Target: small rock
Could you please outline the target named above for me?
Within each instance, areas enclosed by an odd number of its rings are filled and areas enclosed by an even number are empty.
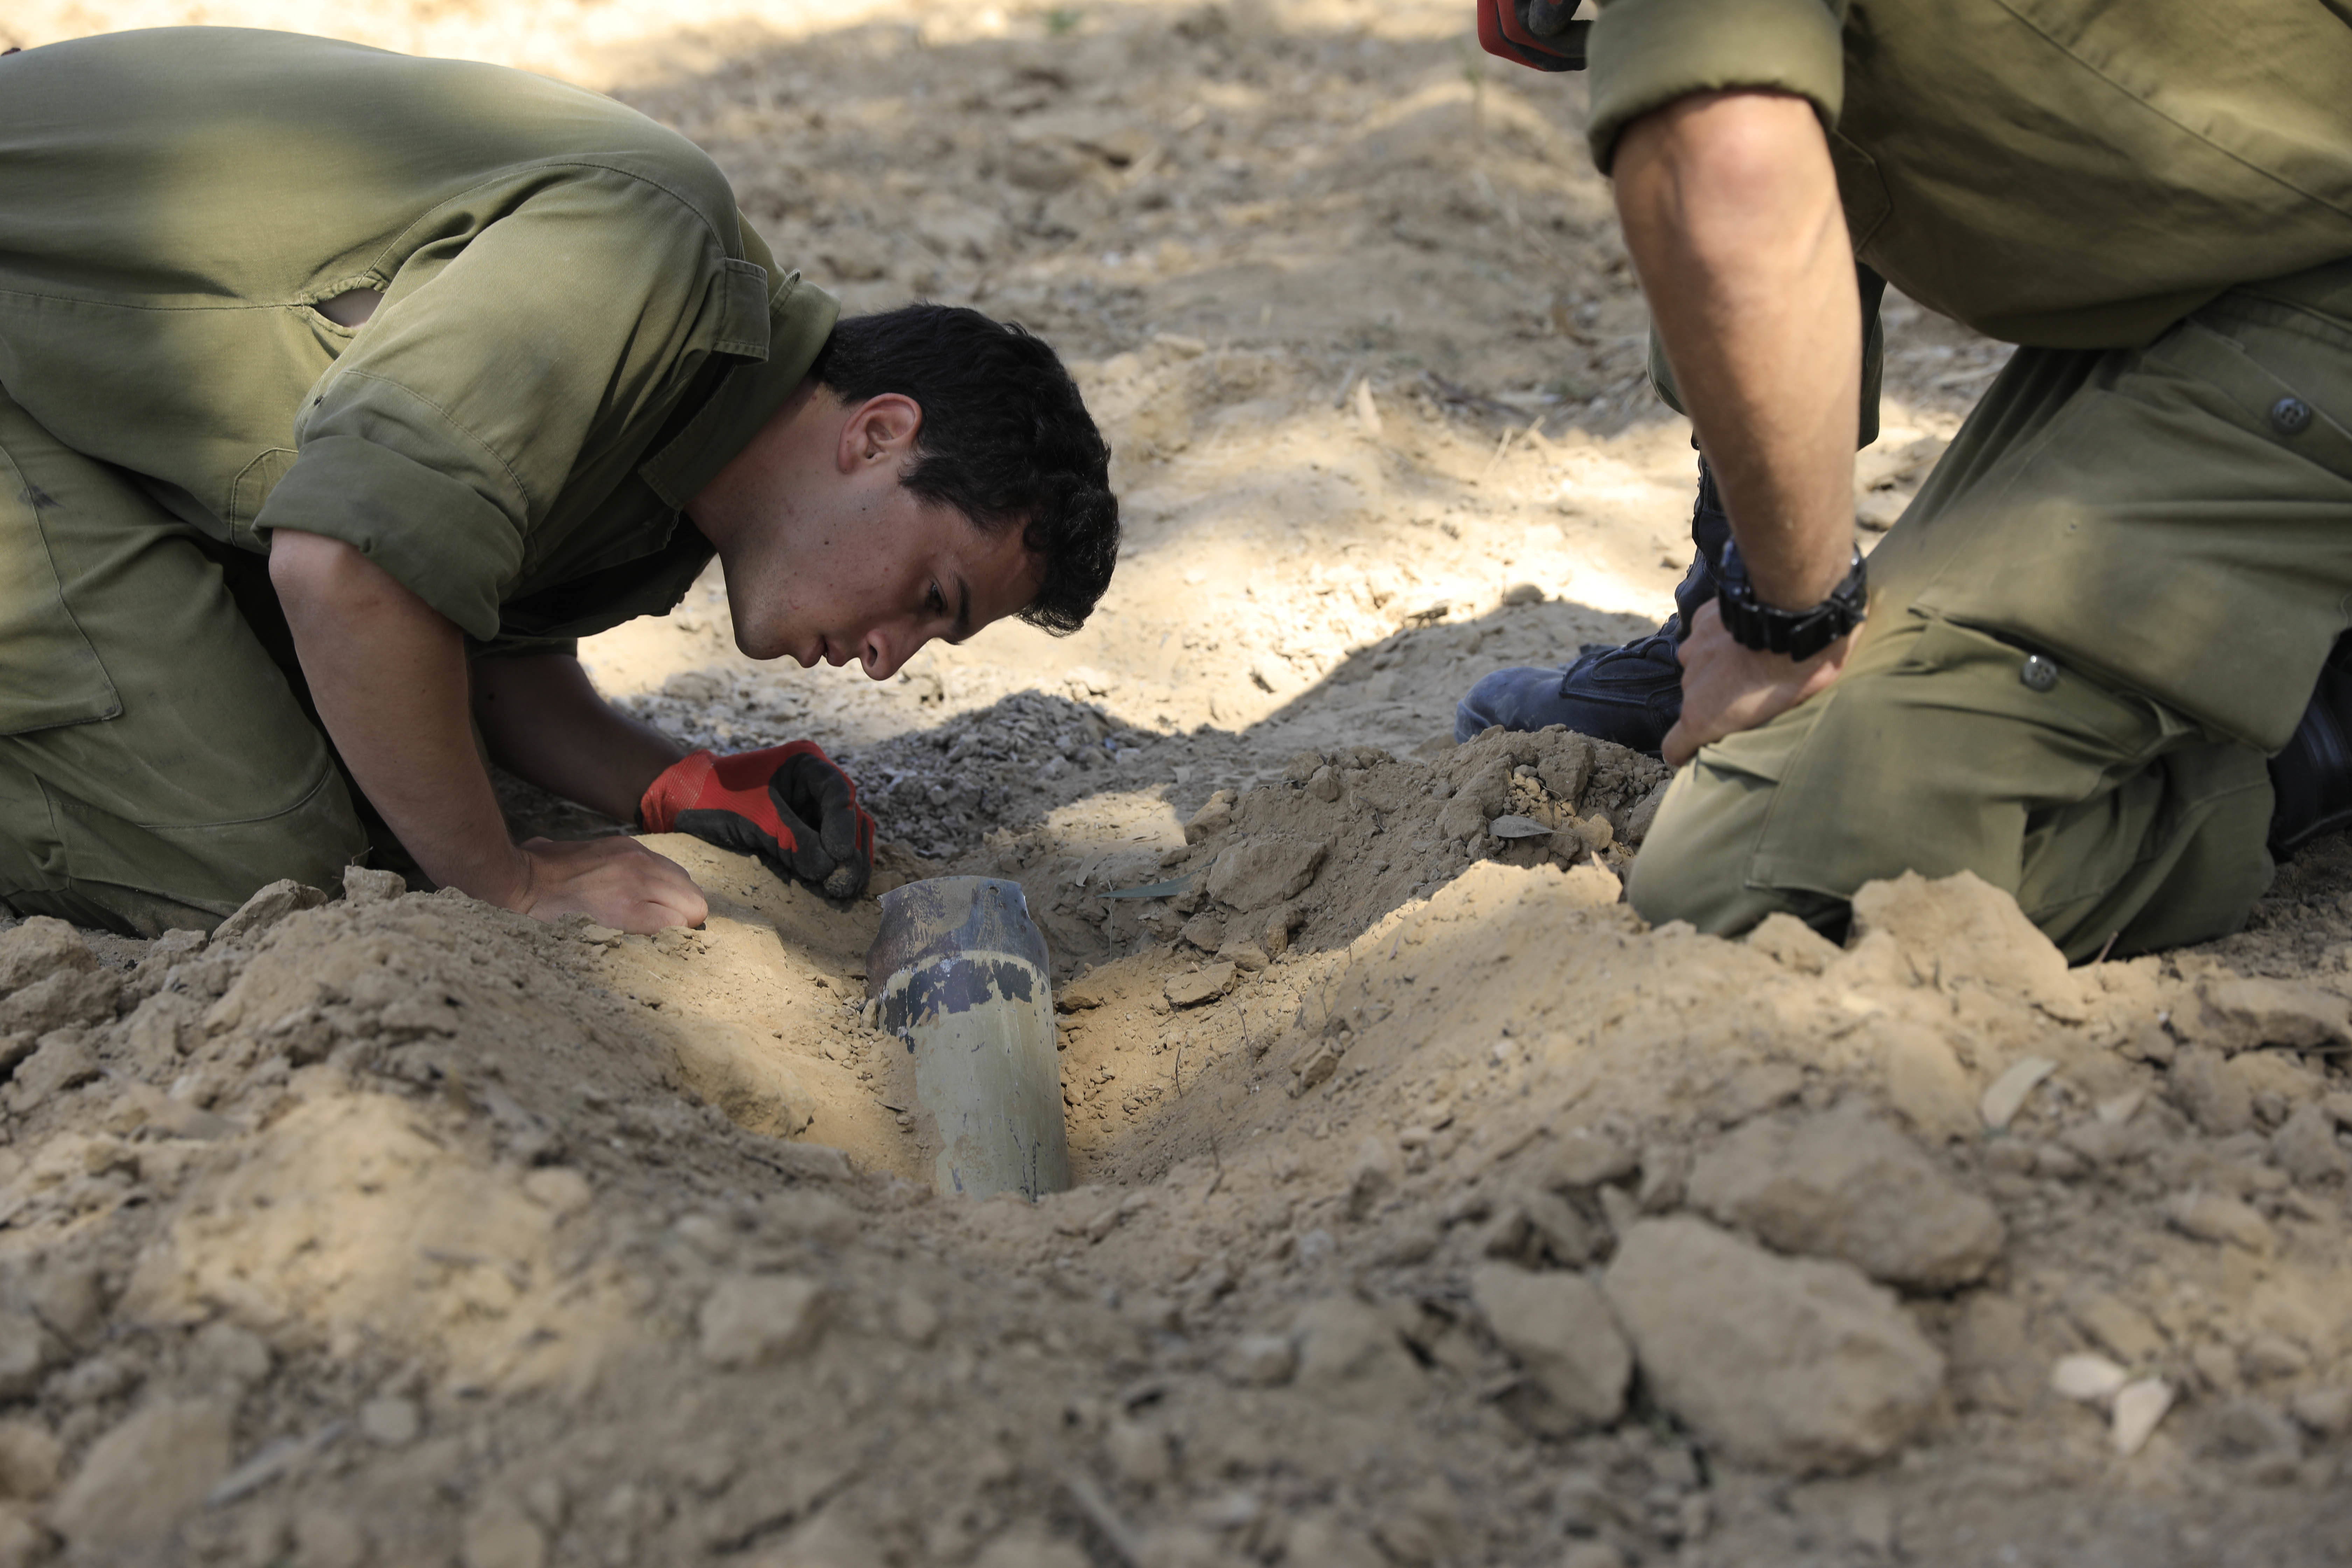
[[[1316,798],[1326,803],[1336,802],[1340,796],[1342,787],[1337,773],[1328,764],[1318,767],[1307,782],[1307,792]]]
[[[1313,882],[1329,850],[1329,840],[1303,838],[1267,833],[1222,851],[1212,867],[1207,880],[1207,893],[1221,903],[1245,914],[1294,897]]]
[[[1986,1129],[1998,1131],[2008,1128],[2034,1089],[2055,1071],[2057,1064],[2046,1058],[2028,1056],[2012,1064],[1988,1087],[1979,1102],[1979,1111]]]
[[[2335,1439],[2352,1431],[2352,1384],[2303,1389],[2293,1397],[2289,1407],[2294,1418],[2316,1436],[2325,1439]]]
[[[1883,1048],[1885,1086],[1890,1103],[1924,1136],[1948,1142],[1970,1141],[1980,1136],[1980,1115],[1976,1093],[1950,1046],[1939,1036],[1916,1025],[1897,1024],[1888,1029]]]
[[[2296,1425],[2279,1410],[2255,1400],[2239,1398],[2225,1401],[2205,1417],[2195,1447],[2199,1458],[2239,1467],[2241,1475],[2257,1484],[2280,1484],[2294,1479],[2303,1454],[2302,1433]]]
[[[1795,916],[1782,911],[1769,915],[1744,938],[1747,946],[1771,956],[1783,966],[1800,973],[1818,975],[1839,955],[1839,948]]]
[[[79,1026],[94,1026],[112,1021],[117,1012],[123,990],[123,978],[116,970],[87,971],[58,970],[25,986],[0,1001],[0,1035],[27,1034],[40,1036]]]
[[[891,1297],[890,1320],[892,1330],[910,1345],[927,1346],[935,1340],[944,1323],[940,1310],[927,1296],[909,1287],[901,1289]]]
[[[522,1189],[529,1197],[554,1214],[559,1219],[585,1209],[593,1199],[593,1190],[585,1176],[576,1170],[562,1166],[547,1166],[532,1170],[523,1179]]]
[[[289,879],[270,883],[254,893],[238,910],[225,920],[213,932],[214,946],[248,945],[281,920],[297,911],[317,908],[329,901],[327,893]]]
[[[98,1079],[101,1070],[93,1047],[87,1034],[79,1028],[59,1029],[45,1037],[37,1049],[19,1066],[9,1087],[9,1102],[19,1112],[31,1110],[60,1092]]]
[[[1795,1125],[1758,1120],[1740,1126],[1700,1160],[1688,1185],[1691,1203],[1721,1222],[1748,1228],[1777,1251],[1843,1258],[1882,1282],[1930,1290],[1946,1290],[1979,1279],[2000,1254],[2006,1235],[1991,1204],[1966,1190],[1909,1140],[1860,1109],[1842,1108]]]
[[[31,1518],[15,1509],[0,1507],[0,1568],[28,1568],[50,1559],[53,1543],[51,1536]]]
[[[1605,1134],[1580,1125],[1567,1130],[1539,1152],[1534,1173],[1540,1186],[1560,1191],[1590,1188],[1623,1180],[1640,1170],[1640,1161],[1635,1150]]]
[[[478,1506],[466,1519],[461,1532],[461,1557],[466,1568],[543,1568],[547,1553],[546,1539],[540,1527],[519,1503],[502,1496],[493,1496]]]
[[[720,1282],[705,1300],[698,1317],[700,1352],[705,1361],[720,1367],[758,1366],[785,1360],[810,1348],[823,1330],[827,1302],[823,1287],[814,1279],[795,1275],[762,1275],[733,1278]]]
[[[2164,1207],[2167,1219],[2184,1233],[2210,1242],[2234,1244],[2258,1254],[2268,1254],[2275,1239],[2269,1223],[2250,1205],[2217,1193],[2193,1192],[2175,1195]]]
[[[62,1464],[62,1447],[47,1427],[32,1419],[0,1420],[0,1499],[34,1503],[45,1500],[56,1490]]]
[[[403,1448],[415,1442],[422,1431],[422,1415],[414,1401],[395,1395],[387,1395],[366,1401],[358,1413],[358,1426],[362,1436],[379,1446],[391,1448]]]
[[[2312,1184],[2340,1179],[2352,1173],[2352,1164],[2336,1141],[2335,1119],[2319,1102],[2312,1101],[2298,1105],[2271,1138],[2272,1162],[2300,1184]]]
[[[1893,880],[1867,883],[1853,895],[1851,946],[1881,931],[1893,937],[1918,984],[1948,987],[1957,982],[1970,982],[2038,1000],[2080,998],[2063,953],[2023,915],[2013,897],[1965,870],[1932,882],[1911,871]]]
[[[1601,1292],[1580,1275],[1567,1272],[1530,1272],[1507,1264],[1487,1263],[1472,1269],[1472,1296],[1497,1341],[1551,1398],[1572,1415],[1600,1426],[1612,1423],[1622,1411],[1633,1359]]]
[[[56,1342],[36,1317],[25,1311],[0,1310],[0,1399],[14,1399],[27,1396],[37,1387],[41,1375],[58,1356]]]
[[[2223,1137],[2250,1130],[2253,1124],[2252,1100],[2248,1086],[2230,1069],[2219,1052],[2206,1046],[2180,1049],[2168,1071],[2170,1092],[2199,1128],[2210,1136]]]
[[[108,1297],[102,1273],[93,1263],[54,1259],[26,1281],[25,1300],[41,1322],[76,1346],[89,1343],[99,1329],[106,1310]]]
[[[1333,1395],[1381,1405],[1406,1403],[1420,1389],[1421,1373],[1390,1320],[1377,1309],[1350,1296],[1331,1296],[1306,1305],[1293,1322],[1299,1348],[1296,1380],[1300,1385],[1319,1388]]]
[[[2145,1364],[2163,1354],[2168,1342],[2162,1331],[2149,1316],[2109,1292],[2095,1289],[2080,1292],[2068,1302],[2067,1310],[2077,1325],[2096,1342],[2104,1345],[2126,1365]]]
[[[1883,1458],[1906,1443],[1932,1415],[1943,1380],[1944,1359],[1887,1292],[1873,1285],[1852,1265],[1778,1258],[1694,1217],[1639,1221],[1629,1226],[1601,1287],[1660,1405],[1737,1458],[1764,1468],[1801,1472],[1852,1469]]]
[[[1221,997],[1231,988],[1237,975],[1237,966],[1230,961],[1209,963],[1192,973],[1171,977],[1163,987],[1167,1000],[1175,1007],[1190,1007]]]
[[[0,993],[11,993],[58,972],[89,973],[99,968],[98,959],[80,934],[67,921],[51,916],[33,916],[0,935]]]
[[[408,889],[404,879],[399,873],[386,869],[370,868],[354,865],[346,868],[343,878],[343,891],[347,902],[357,905],[391,901],[405,894]]]
[[[2195,1005],[2175,1008],[2174,1027],[2187,1039],[2226,1054],[2268,1046],[2302,1049],[2352,1046],[2352,1003],[2315,985],[2293,981],[2210,974],[2198,982]]]
[[[1223,920],[1213,911],[1204,910],[1192,917],[1180,931],[1180,940],[1203,951],[1213,953],[1224,942],[1226,933]]]
[[[1232,1381],[1248,1386],[1275,1386],[1289,1382],[1297,1368],[1297,1351],[1292,1336],[1281,1334],[1248,1334],[1237,1339],[1224,1361],[1227,1373]]]
[[[164,1401],[146,1405],[98,1439],[50,1511],[50,1522],[77,1552],[92,1555],[119,1552],[160,1541],[228,1470],[231,1459],[232,1415],[228,1405],[207,1400]]]
[[[188,1344],[187,1368],[192,1378],[201,1384],[239,1392],[267,1378],[275,1360],[268,1344],[256,1335],[226,1321],[217,1321],[201,1329]]]
[[[2061,1396],[2082,1403],[2105,1404],[2130,1381],[2126,1369],[2105,1357],[2089,1352],[2062,1356],[2053,1369],[2049,1386]]]
[[[1236,792],[1229,789],[1216,791],[1185,826],[1184,836],[1189,845],[1226,831],[1232,824],[1233,808],[1237,799]]]
[[[2293,1340],[2273,1331],[2259,1331],[2249,1337],[2244,1344],[2242,1357],[2245,1369],[2256,1378],[2277,1378],[2298,1377],[2309,1370],[2311,1358],[2307,1351]]]
[[[2111,1418],[2111,1443],[2120,1456],[2131,1457],[2143,1447],[2170,1407],[2175,1395],[2169,1384],[2159,1379],[2149,1378],[2128,1384],[2116,1394]]]

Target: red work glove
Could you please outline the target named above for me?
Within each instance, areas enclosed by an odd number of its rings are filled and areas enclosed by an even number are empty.
[[[860,893],[871,875],[877,824],[857,804],[855,783],[814,743],[803,741],[726,757],[699,750],[673,765],[654,780],[640,803],[640,822],[648,832],[681,831],[729,848],[756,855],[776,872],[820,884],[829,897],[846,899]]]

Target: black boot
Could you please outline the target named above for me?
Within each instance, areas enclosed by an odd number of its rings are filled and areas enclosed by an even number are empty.
[[[1729,527],[1710,470],[1702,456],[1691,529],[1696,556],[1675,595],[1677,609],[1654,634],[1621,646],[1586,645],[1569,667],[1506,668],[1481,679],[1457,705],[1456,742],[1466,742],[1491,726],[1528,731],[1555,724],[1655,755],[1679,715],[1681,669],[1675,653],[1698,609],[1716,595],[1716,584],[1709,566],[1729,540]]]
[[[2269,762],[2274,796],[2268,847],[2274,861],[2284,863],[2312,839],[2352,826],[2352,632],[2338,638],[2326,661],[2306,710],[2286,747]]]

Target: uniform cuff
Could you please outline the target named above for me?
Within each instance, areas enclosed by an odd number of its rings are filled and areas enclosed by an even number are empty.
[[[513,521],[473,488],[361,437],[324,436],[305,441],[300,455],[258,511],[254,525],[257,531],[283,528],[336,538],[356,548],[469,636],[484,643],[497,637],[500,623],[500,589],[520,571],[524,547]]]
[[[1602,10],[1589,42],[1591,109],[1587,138],[1596,166],[1606,175],[1611,170],[1617,138],[1628,123],[1684,96],[1730,89],[1776,89],[1809,99],[1827,127],[1834,125],[1842,106],[1843,53],[1840,22],[1823,0],[1612,0]]]

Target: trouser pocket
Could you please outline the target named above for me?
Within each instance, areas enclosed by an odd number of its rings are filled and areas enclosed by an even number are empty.
[[[20,468],[7,437],[12,432],[0,426],[0,735],[109,719],[121,712],[121,701],[104,665],[69,608],[48,537],[49,527],[65,524],[64,511],[73,502],[72,487],[58,483],[64,499]]]

